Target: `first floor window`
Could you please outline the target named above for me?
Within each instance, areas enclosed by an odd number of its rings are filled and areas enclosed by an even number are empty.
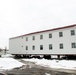
[[[73,42],[71,45],[72,45],[72,48],[76,48],[76,43]]]
[[[32,50],[35,50],[35,46],[32,46]]]
[[[26,50],[28,50],[28,46],[26,46]]]
[[[43,50],[43,45],[40,45],[40,50]]]
[[[52,46],[52,44],[49,44],[49,50],[53,49]]]
[[[61,42],[60,46],[60,49],[63,49],[63,44]]]

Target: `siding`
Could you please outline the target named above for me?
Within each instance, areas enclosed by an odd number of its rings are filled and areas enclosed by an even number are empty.
[[[9,49],[11,54],[76,54],[76,48],[71,48],[71,43],[74,42],[76,43],[76,35],[72,36],[71,35],[70,31],[73,30],[75,30],[75,34],[76,32],[76,27],[74,26],[67,26],[69,27],[60,28],[52,30],[45,31],[37,33],[33,33],[29,35],[25,35],[14,38],[9,39]],[[59,44],[62,43],[63,43],[64,48],[62,49],[59,48]],[[53,49],[51,50],[49,50],[49,44],[52,44],[53,45]],[[59,32],[63,32],[63,37],[59,37]],[[40,50],[40,45],[43,45],[43,50]],[[52,33],[52,38],[49,38],[49,34]],[[35,50],[32,50],[32,46],[34,45],[35,46]],[[40,39],[40,35],[43,35],[43,39]],[[32,37],[35,36],[35,40],[32,40]],[[28,46],[28,50],[26,50],[26,48],[24,47]],[[26,37],[28,37],[28,41],[26,41]]]

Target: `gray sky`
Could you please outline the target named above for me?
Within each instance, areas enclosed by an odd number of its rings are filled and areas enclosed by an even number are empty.
[[[5,47],[9,48],[9,38],[20,35],[26,34],[32,32],[43,30],[59,27],[68,25],[75,24],[76,22],[76,0],[0,0],[0,48],[5,48]]]

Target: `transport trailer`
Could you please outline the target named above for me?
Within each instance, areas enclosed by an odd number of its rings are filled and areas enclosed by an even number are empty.
[[[63,56],[66,55],[64,56],[69,55],[76,55],[76,24],[72,25],[71,25],[57,28],[45,30],[31,33],[22,35],[21,36],[13,37],[9,39],[9,53],[16,56],[23,57],[28,57],[35,56],[33,57],[40,55],[38,56],[43,55],[43,57],[51,57],[51,55],[57,55],[58,58],[63,55]]]

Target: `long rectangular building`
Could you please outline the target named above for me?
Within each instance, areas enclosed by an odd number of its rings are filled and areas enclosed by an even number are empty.
[[[72,25],[71,25],[63,27],[56,28],[47,30],[41,31],[36,32],[23,35],[15,37],[9,39],[9,52],[14,55],[35,55],[33,54],[37,55],[35,54],[40,55],[76,55],[76,24]]]

